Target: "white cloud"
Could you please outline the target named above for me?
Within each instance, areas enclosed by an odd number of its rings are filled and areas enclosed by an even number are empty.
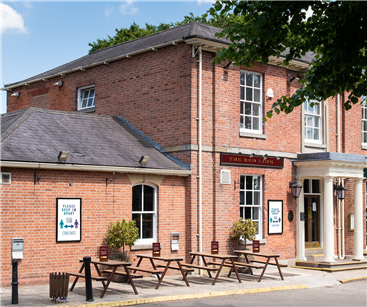
[[[2,33],[9,32],[13,32],[13,31],[21,33],[27,33],[28,31],[26,27],[24,25],[24,20],[21,14],[20,14],[12,8],[6,4],[0,3],[0,13],[1,31]]]
[[[106,6],[106,8],[105,13],[104,13],[106,17],[110,17],[108,16],[113,12],[115,7],[114,6],[110,7]]]
[[[121,4],[119,8],[121,13],[123,14],[127,14],[132,15],[138,12],[139,9],[133,6],[134,2],[137,2],[134,0],[129,0],[122,4]]]
[[[213,4],[217,1],[213,0],[197,0],[197,1],[199,5]]]
[[[33,8],[33,5],[29,2],[25,2],[23,3],[24,7],[27,7],[25,8],[29,9]]]

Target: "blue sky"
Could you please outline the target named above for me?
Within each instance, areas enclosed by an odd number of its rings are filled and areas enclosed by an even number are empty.
[[[28,2],[12,1],[0,1],[1,19],[1,65],[0,86],[25,79],[74,60],[87,54],[89,49],[88,43],[94,41],[98,38],[104,38],[115,35],[115,28],[129,27],[134,21],[142,27],[146,23],[157,25],[161,22],[172,22],[181,21],[184,16],[192,12],[196,15],[201,15],[209,9],[213,2],[208,0],[176,1],[133,1],[128,1],[35,1]],[[1,113],[6,112],[6,97],[5,92],[1,91]]]

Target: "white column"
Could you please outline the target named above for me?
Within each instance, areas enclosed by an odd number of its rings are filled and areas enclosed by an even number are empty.
[[[296,219],[296,224],[297,222],[296,229],[296,261],[306,261],[307,259],[305,256],[305,232],[304,221],[300,221],[300,213],[305,211],[304,210],[304,188],[302,188],[298,199],[297,198]],[[298,179],[298,183],[303,186],[304,184],[304,180],[302,179]]]
[[[324,257],[323,261],[327,262],[331,262],[335,261],[334,258],[334,235],[333,200],[334,196],[333,195],[333,177],[324,177],[324,190],[323,194],[324,200],[324,217],[323,215],[324,221],[324,234],[323,241]]]
[[[363,207],[362,202],[363,198],[362,191],[362,179],[355,179],[354,182],[355,186],[354,205],[354,255],[353,260],[364,260],[363,253]]]

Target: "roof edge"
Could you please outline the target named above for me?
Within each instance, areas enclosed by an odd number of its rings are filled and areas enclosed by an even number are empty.
[[[137,167],[136,168],[130,167],[104,166],[85,165],[73,164],[60,164],[50,163],[28,162],[0,161],[0,167],[22,168],[41,169],[59,170],[76,171],[108,172],[124,173],[145,174],[165,175],[176,176],[191,176],[191,170],[177,170],[145,168]]]
[[[133,126],[130,122],[121,116],[117,116],[121,121],[147,141],[154,146],[156,150],[163,154],[172,161],[180,166],[185,168],[191,171],[191,166],[177,158],[173,156],[168,153],[159,145],[139,130]]]

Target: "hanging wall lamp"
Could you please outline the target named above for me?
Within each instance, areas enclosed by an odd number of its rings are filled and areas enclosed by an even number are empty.
[[[340,201],[344,200],[347,189],[345,187],[344,188],[340,182],[340,184],[338,187],[337,184],[334,184],[334,189],[336,192],[338,197]]]
[[[292,196],[296,199],[298,198],[302,189],[302,187],[297,181],[293,183],[291,182],[289,182],[289,187],[291,188]]]

